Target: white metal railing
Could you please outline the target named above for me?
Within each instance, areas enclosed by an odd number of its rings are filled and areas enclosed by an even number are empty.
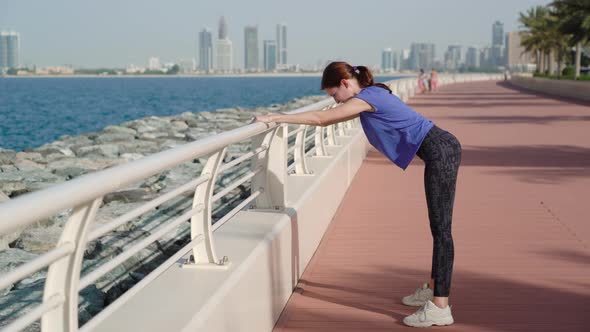
[[[0,276],[0,289],[4,289],[42,269],[48,267],[42,303],[5,326],[3,331],[18,331],[39,320],[43,331],[78,331],[78,301],[79,291],[90,285],[110,271],[190,218],[191,241],[121,297],[126,298],[134,294],[191,250],[193,259],[186,267],[227,268],[228,259],[218,257],[212,240],[214,231],[248,205],[261,209],[280,209],[285,207],[286,178],[291,171],[295,175],[311,175],[306,162],[307,158],[328,156],[326,146],[338,146],[338,138],[360,128],[358,118],[342,124],[316,128],[312,134],[309,126],[300,126],[291,132],[288,125],[267,126],[261,123],[254,123],[146,157],[142,159],[80,177],[0,204],[0,234],[6,234],[50,217],[63,210],[74,209],[55,248],[40,256]],[[126,223],[187,192],[194,192],[192,207],[182,214],[158,227],[153,232],[101,266],[82,276],[81,271],[84,250],[89,242],[98,239]],[[191,160],[205,156],[209,156],[200,176],[90,231],[98,209],[105,195]],[[213,224],[212,219],[212,204],[239,186],[250,181],[250,195]],[[250,160],[250,170],[214,194],[216,181],[218,175]],[[406,101],[417,92],[416,78],[404,78],[387,83],[395,94]],[[439,86],[459,81],[501,79],[499,75],[470,74],[466,75],[439,75]],[[252,150],[229,162],[223,163],[227,147],[246,140],[252,140]],[[287,113],[294,114],[314,110],[326,110],[336,106],[332,97]],[[98,317],[107,315],[119,306],[120,302],[116,301],[84,326],[84,330],[91,329]],[[289,148],[289,139],[295,135],[294,145]],[[293,163],[288,166],[289,154],[293,155]]]

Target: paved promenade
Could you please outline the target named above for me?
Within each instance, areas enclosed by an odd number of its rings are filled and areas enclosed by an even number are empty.
[[[477,82],[450,85],[433,94],[416,96],[411,101],[411,106],[457,136],[463,144],[463,159],[459,177],[453,226],[455,245],[455,270],[450,300],[456,324],[445,328],[431,328],[437,331],[587,331],[590,308],[590,111],[590,105],[522,92],[494,82]],[[429,278],[432,246],[423,187],[423,163],[417,158],[405,173],[397,168],[376,151],[371,151],[356,176],[333,221],[276,326],[275,331],[418,331],[403,325],[402,318],[417,309],[401,305],[401,297],[408,294]]]

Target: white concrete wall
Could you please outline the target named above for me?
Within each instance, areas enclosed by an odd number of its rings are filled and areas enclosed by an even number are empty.
[[[329,147],[330,157],[312,157],[308,165],[313,172],[314,176],[291,176],[288,181],[288,208],[284,211],[242,211],[214,233],[218,255],[230,257],[231,265],[228,270],[206,270],[184,269],[178,265],[174,265],[135,295],[125,301],[117,311],[90,324],[85,329],[99,331],[219,331],[235,332],[244,331],[271,331],[279,317],[301,275],[317,248],[353,178],[365,157],[369,147],[362,130],[358,127],[350,137],[340,139],[340,147]]]
[[[586,101],[590,101],[590,81],[583,81],[561,80],[518,76],[514,75],[511,80],[511,83],[516,86],[552,95],[577,99]]]

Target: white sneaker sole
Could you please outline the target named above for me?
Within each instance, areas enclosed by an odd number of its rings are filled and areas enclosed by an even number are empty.
[[[444,326],[451,325],[455,322],[454,321],[452,317],[451,318],[438,321],[434,322],[434,321],[419,322],[413,323],[406,322],[404,318],[403,323],[408,326],[413,327],[429,327],[434,325],[437,326]]]

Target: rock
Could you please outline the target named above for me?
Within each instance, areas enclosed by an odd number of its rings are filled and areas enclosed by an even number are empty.
[[[215,119],[215,115],[213,113],[204,111],[205,112],[202,112],[198,113],[199,117],[200,117],[206,120],[213,120]]]
[[[97,286],[91,285],[80,291],[78,302],[78,317],[79,325],[84,324],[97,314],[104,308],[104,304],[106,296],[106,294],[99,290]]]
[[[75,155],[74,154],[69,148],[61,147],[54,145],[48,144],[33,150],[33,152],[35,152],[39,153],[44,157],[45,157],[50,154],[61,154],[61,155],[73,157]]]
[[[30,311],[42,302],[44,283],[44,280],[38,280],[24,288],[14,288],[4,295],[0,297],[0,327],[6,326],[20,316]],[[23,330],[27,332],[40,331],[40,322],[36,322]]]
[[[188,141],[194,141],[202,139],[207,137],[211,135],[210,133],[195,129],[191,128],[190,130],[185,133],[185,139]]]
[[[18,182],[23,180],[24,179],[23,174],[20,174],[17,168],[17,171],[13,172],[4,172],[0,173],[0,183],[3,182]]]
[[[106,126],[103,131],[105,132],[112,133],[127,134],[133,136],[137,135],[137,131],[131,128],[120,126]]]
[[[13,248],[8,248],[0,251],[0,274],[3,275],[13,270],[19,266],[36,258],[38,255],[25,251],[21,249]],[[44,278],[46,272],[42,270],[35,273],[17,282],[11,286],[4,289],[0,290],[0,296],[3,296],[7,294],[11,288],[18,284],[23,285],[30,284],[39,279]]]
[[[45,165],[40,164],[30,160],[24,159],[22,160],[17,160],[14,165],[19,171],[31,171],[35,170],[44,169]]]
[[[62,227],[55,225],[47,228],[43,227],[25,229],[14,243],[14,248],[21,249],[31,253],[42,254],[54,248],[62,233],[63,229]]]
[[[183,131],[189,129],[189,127],[185,121],[172,121],[171,124],[174,129],[178,131]]]
[[[5,172],[15,172],[19,170],[13,165],[10,165],[6,164],[4,165],[0,165],[0,173]]]
[[[13,321],[18,317],[28,312],[34,308],[42,301],[44,286],[44,279],[40,279],[28,284],[19,285],[13,289],[4,296],[0,297],[0,327],[8,324]],[[94,286],[90,286],[80,292],[79,301],[79,324],[83,324],[99,312],[104,307],[105,297],[103,293]],[[40,325],[37,321],[25,329],[25,332],[40,331]]]
[[[142,133],[154,131],[158,131],[165,130],[171,124],[164,119],[155,117],[150,117],[146,118],[129,122],[125,125],[130,128],[135,129],[138,133]]]
[[[0,165],[8,164],[12,164],[15,161],[16,157],[16,152],[14,151],[0,148]]]
[[[104,196],[103,200],[105,204],[115,201],[120,201],[126,203],[131,203],[135,202],[146,201],[154,198],[156,196],[149,189],[145,188],[138,188],[136,189],[131,189],[123,190],[111,193]]]
[[[0,272],[4,272],[1,267],[4,261],[2,257],[2,251],[9,248],[9,244],[16,240],[19,236],[22,231],[22,229],[6,234],[0,234]],[[0,204],[3,202],[8,201],[10,198],[1,191],[0,192]],[[0,297],[2,294],[2,290],[0,290]]]
[[[89,172],[89,170],[84,168],[76,167],[65,167],[67,168],[55,169],[53,170],[54,174],[58,176],[62,177],[68,180],[72,179],[87,173]]]
[[[169,172],[165,172],[165,173],[155,175],[145,180],[144,181],[140,186],[142,188],[146,188],[153,192],[158,192],[165,188],[166,186],[165,182],[164,182],[168,173]]]
[[[34,152],[18,152],[16,155],[16,161],[29,160],[37,163],[41,163],[45,162],[43,157],[40,153]]]
[[[132,161],[140,159],[144,157],[143,154],[135,153],[124,153],[120,155],[121,158],[127,161]]]
[[[55,161],[48,163],[47,168],[52,171],[56,171],[59,169],[72,168],[81,168],[90,171],[94,171],[102,169],[119,164],[125,162],[119,160],[103,158],[101,157],[97,158],[93,158],[90,156],[87,158],[65,158]]]
[[[56,142],[51,143],[52,145],[62,147],[68,147],[74,145],[89,145],[93,143],[92,141],[93,139],[96,135],[95,133],[85,133],[87,134],[83,134],[75,136],[64,135]]]
[[[126,142],[131,141],[135,139],[135,134],[119,133],[107,133],[105,134],[100,135],[94,140],[98,143],[102,143],[121,142]]]
[[[164,132],[158,132],[152,131],[154,132],[146,132],[142,133],[139,135],[139,139],[144,140],[158,140],[164,138],[168,136],[168,133]]]
[[[12,198],[23,194],[27,192],[28,192],[27,186],[22,182],[0,182],[0,191],[4,192],[6,195]]]
[[[61,154],[53,153],[45,156],[45,164],[60,160],[65,159],[72,158],[72,157]]]
[[[118,144],[119,150],[121,154],[129,153],[134,154],[132,153],[137,153],[146,155],[154,153],[159,151],[159,147],[155,141],[141,140],[133,140],[133,141],[122,143],[124,142]]]
[[[115,158],[119,156],[119,149],[118,145],[114,144],[103,144],[101,145],[85,146],[73,149],[77,157],[83,157],[89,155],[101,156],[111,158]]]

